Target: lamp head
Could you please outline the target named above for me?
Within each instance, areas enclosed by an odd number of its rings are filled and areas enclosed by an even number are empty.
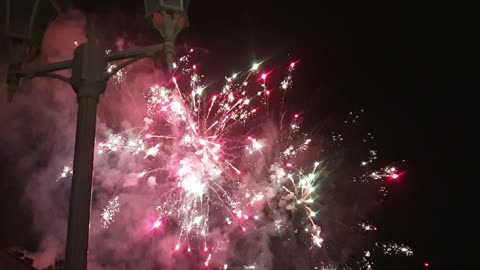
[[[4,0],[5,17],[3,33],[7,40],[9,49],[10,63],[20,63],[30,61],[37,55],[40,49],[43,38],[49,24],[61,10],[60,5],[54,0]]]

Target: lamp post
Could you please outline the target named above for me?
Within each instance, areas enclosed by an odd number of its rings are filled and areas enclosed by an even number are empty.
[[[85,270],[87,266],[87,255],[92,185],[92,179],[97,105],[101,95],[105,90],[108,79],[115,73],[129,64],[146,57],[151,57],[162,51],[164,52],[169,71],[172,72],[174,56],[174,42],[177,35],[187,24],[187,14],[188,0],[145,0],[146,17],[152,20],[153,26],[160,32],[164,39],[164,43],[142,48],[106,54],[104,49],[97,42],[91,28],[87,34],[87,42],[77,47],[72,60],[48,64],[41,67],[30,68],[22,66],[33,59],[39,50],[43,35],[47,28],[48,24],[56,13],[60,11],[59,7],[54,0],[6,0],[6,24],[5,33],[8,39],[11,57],[7,77],[9,100],[11,100],[22,77],[48,77],[63,80],[71,85],[77,96],[78,108],[74,158],[69,211],[65,266],[65,270]],[[114,70],[107,72],[107,63],[121,60],[126,60],[116,66]],[[72,69],[72,77],[68,78],[54,72],[66,69]],[[32,2],[31,12],[28,16],[22,15]],[[28,21],[15,19],[23,19],[28,19]],[[12,15],[17,13],[21,15]]]

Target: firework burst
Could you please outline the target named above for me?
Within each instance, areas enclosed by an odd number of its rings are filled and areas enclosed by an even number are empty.
[[[306,234],[305,243],[309,250],[322,249],[325,245],[325,229],[322,225],[322,214],[319,201],[323,184],[328,178],[328,163],[320,156],[312,154],[313,138],[301,130],[301,114],[282,112],[274,136],[265,131],[272,122],[271,97],[275,95],[279,96],[283,108],[286,92],[293,87],[293,76],[297,63],[292,61],[285,69],[283,79],[275,86],[269,82],[269,73],[259,72],[260,65],[255,63],[249,71],[225,77],[225,83],[217,93],[203,84],[203,78],[197,71],[197,66],[191,63],[191,53],[177,60],[174,77],[163,85],[154,85],[145,90],[146,110],[144,120],[144,126],[110,134],[97,144],[97,158],[108,159],[110,154],[118,153],[126,154],[140,166],[129,168],[126,174],[135,176],[138,182],[145,181],[153,188],[160,186],[151,205],[146,207],[156,211],[148,226],[148,231],[157,231],[166,226],[175,226],[175,243],[170,247],[172,252],[203,252],[202,263],[206,268],[215,264],[220,269],[234,269],[226,258],[215,260],[215,253],[226,253],[231,235],[244,234],[288,235],[288,230],[293,229],[295,235]],[[386,194],[385,181],[398,178],[402,173],[394,166],[374,168],[378,155],[377,151],[370,150],[366,159],[357,165],[363,170],[360,175],[351,179],[351,183],[374,182],[382,194]],[[119,187],[101,213],[100,218],[103,229],[108,229],[115,221],[114,216],[121,215],[122,191]],[[376,249],[386,254],[413,254],[408,246],[377,244]],[[258,258],[243,264],[240,269],[265,269],[265,262]],[[376,231],[377,227],[362,220],[355,223],[366,231]],[[66,165],[60,177],[68,177],[71,173],[71,167]],[[334,133],[331,140],[338,142],[343,141],[343,135]],[[291,222],[287,219],[291,215],[300,216],[300,222]],[[362,261],[367,266],[370,251],[365,251]],[[118,83],[125,83],[125,73],[118,76]],[[328,263],[321,269],[336,269]],[[217,237],[220,229],[223,236]]]

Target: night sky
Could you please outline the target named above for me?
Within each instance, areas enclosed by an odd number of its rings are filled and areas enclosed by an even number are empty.
[[[340,120],[350,111],[365,108],[383,158],[387,160],[406,160],[406,174],[390,193],[377,219],[381,238],[408,243],[414,250],[415,256],[397,264],[395,260],[383,262],[385,269],[422,269],[423,261],[428,261],[433,269],[467,269],[467,245],[473,234],[468,225],[467,206],[473,205],[472,198],[466,192],[473,189],[475,167],[466,167],[470,143],[465,137],[468,119],[471,114],[473,101],[467,101],[468,88],[460,71],[466,64],[467,55],[464,46],[467,31],[462,28],[466,20],[460,9],[438,3],[420,2],[358,1],[354,4],[343,1],[292,1],[290,6],[287,1],[244,1],[196,0],[190,6],[190,27],[180,34],[178,44],[204,49],[209,52],[209,63],[205,63],[205,70],[217,73],[228,73],[250,66],[252,62],[269,58],[268,66],[276,66],[294,59],[300,61],[295,76],[295,91],[299,92],[291,100],[292,104],[303,110],[308,119],[307,124],[313,127],[319,122]],[[74,6],[91,14],[115,14],[119,19],[115,22],[106,22],[129,31],[128,27],[149,33],[145,43],[162,40],[160,35],[156,34],[142,18],[143,1],[79,0]],[[10,205],[15,204],[20,191],[6,184],[5,174],[1,174],[1,202],[0,248],[29,241],[15,227],[14,219],[29,220],[9,211]],[[0,169],[6,168],[9,164],[3,164]]]

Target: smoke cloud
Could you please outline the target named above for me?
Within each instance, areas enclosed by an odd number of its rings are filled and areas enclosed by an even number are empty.
[[[35,259],[34,266],[41,268],[50,265],[58,258],[63,258],[65,246],[70,185],[69,179],[59,179],[62,168],[72,162],[76,123],[76,97],[72,88],[64,82],[45,78],[23,79],[12,103],[6,101],[6,86],[3,81],[7,66],[3,62],[1,71],[3,75],[2,80],[0,115],[0,129],[4,131],[0,136],[0,148],[4,156],[15,160],[14,165],[8,169],[16,175],[15,179],[21,179],[15,185],[20,186],[23,191],[20,209],[32,215],[31,231],[35,235],[40,235],[36,252],[29,254]],[[122,129],[143,125],[143,114],[141,110],[145,102],[140,89],[144,89],[148,85],[162,81],[163,73],[157,69],[151,61],[143,60],[128,68],[132,73],[127,86],[109,82],[108,89],[101,99],[97,122],[97,134],[101,137]],[[90,249],[95,255],[98,243],[116,250],[116,257],[124,259],[127,254],[137,263],[131,248],[124,243],[132,242],[127,236],[139,234],[134,226],[124,228],[120,235],[127,235],[124,239],[116,235],[112,243],[103,241],[110,236],[100,233],[96,223],[103,207],[115,190],[124,186],[117,186],[120,180],[126,188],[136,184],[137,177],[129,181],[130,175],[124,173],[121,168],[127,171],[136,165],[119,155],[117,164],[113,166],[106,161],[96,159],[94,181],[95,191],[92,212],[92,224]],[[78,11],[71,11],[55,20],[50,26],[45,36],[41,55],[32,66],[70,59],[76,46],[86,41],[85,32],[86,17]],[[153,198],[146,194],[138,195],[133,194],[127,196],[122,208],[134,214],[140,212],[141,202]],[[118,38],[111,49],[120,50],[132,45],[125,42],[122,38]],[[110,269],[97,262],[93,255],[90,269]],[[144,252],[138,252],[137,256],[147,263]],[[129,196],[140,204],[128,205]],[[70,71],[61,71],[62,75],[69,76]],[[148,269],[148,267],[139,267],[139,269]]]
[[[319,144],[299,159],[299,161],[320,158],[328,161],[328,167],[318,195],[317,209],[322,218],[321,225],[325,248],[311,254],[311,247],[304,243],[310,232],[305,232],[288,195],[278,197],[275,189],[282,189],[283,182],[276,183],[277,179],[267,175],[285,174],[282,164],[275,160],[278,153],[274,142],[280,140],[283,129],[272,122],[267,122],[263,127],[254,127],[265,141],[263,151],[270,154],[259,157],[249,157],[257,163],[267,163],[273,166],[249,169],[242,179],[242,183],[266,196],[267,200],[257,206],[261,221],[255,224],[256,228],[246,233],[229,228],[211,226],[210,238],[219,240],[215,243],[216,254],[208,263],[221,267],[228,264],[230,269],[291,269],[305,269],[322,261],[327,261],[332,265],[343,265],[354,252],[362,249],[364,241],[354,229],[370,210],[377,207],[378,202],[370,186],[350,185],[352,172],[349,161],[338,155],[327,154],[324,146]],[[68,177],[59,177],[63,167],[72,161],[76,122],[76,99],[73,90],[64,82],[42,78],[24,79],[13,103],[7,104],[2,94],[0,113],[0,131],[0,149],[5,156],[15,159],[14,166],[10,170],[16,173],[17,185],[23,188],[22,207],[32,215],[31,231],[39,237],[36,250],[31,253],[37,268],[45,267],[64,255],[66,236],[70,182]],[[189,254],[174,251],[178,239],[179,225],[173,220],[168,220],[157,230],[151,230],[158,216],[155,204],[171,184],[169,173],[160,173],[145,179],[139,178],[137,173],[145,167],[144,157],[134,157],[125,151],[95,158],[94,181],[89,250],[89,270],[128,269],[192,269],[205,261],[205,254],[200,251]],[[142,90],[154,84],[163,85],[167,76],[150,60],[142,60],[123,70],[124,77],[111,80],[99,104],[97,124],[97,141],[103,141],[111,135],[120,132],[134,132],[133,128],[145,126],[145,100]],[[71,58],[76,45],[85,41],[85,17],[77,11],[72,11],[58,19],[52,24],[45,38],[43,54],[38,63],[59,61]],[[105,208],[116,195],[119,199],[119,212],[106,230],[101,218]],[[121,50],[136,46],[132,38],[117,30],[118,35],[110,41],[103,40],[114,50]],[[160,152],[163,160],[176,159],[168,151]],[[223,218],[212,217],[211,223],[224,222]],[[238,187],[240,196],[245,196],[247,188]],[[107,31],[100,26],[99,31]],[[200,246],[191,246],[197,250]]]

